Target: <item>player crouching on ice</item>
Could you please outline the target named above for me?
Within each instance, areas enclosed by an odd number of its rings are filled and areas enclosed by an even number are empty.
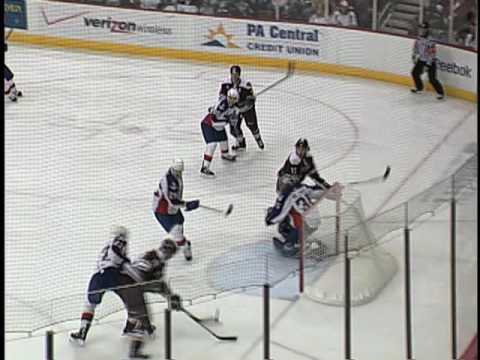
[[[218,143],[220,143],[221,157],[223,160],[232,161],[236,161],[236,155],[229,154],[229,150],[227,134],[225,130],[225,126],[230,123],[237,123],[239,115],[239,110],[236,105],[239,99],[239,94],[237,90],[233,88],[228,91],[226,97],[220,99],[217,104],[209,109],[209,112],[201,122],[201,128],[204,139],[206,143],[206,147],[200,172],[204,175],[211,177],[215,175],[213,171],[210,170],[210,165]]]
[[[307,213],[314,210],[314,206],[324,198],[335,200],[341,195],[342,187],[339,183],[335,183],[327,189],[319,185],[312,186],[296,182],[294,177],[288,174],[280,177],[278,181],[278,195],[274,206],[268,208],[265,220],[267,226],[275,224],[278,224],[278,231],[281,238],[273,237],[273,243],[275,248],[283,255],[287,257],[294,257],[298,255],[300,248],[299,243],[302,232],[304,240],[317,230],[320,224],[320,215],[317,210],[310,217],[306,217]]]
[[[192,257],[191,242],[186,239],[183,230],[184,218],[181,209],[183,206],[186,211],[196,210],[200,205],[200,200],[185,201],[182,199],[183,195],[183,181],[182,174],[184,170],[184,164],[182,159],[176,159],[170,167],[165,176],[160,180],[158,188],[154,191],[153,204],[153,211],[156,219],[173,240],[176,242],[177,246],[183,247],[184,256],[187,261],[191,261]]]

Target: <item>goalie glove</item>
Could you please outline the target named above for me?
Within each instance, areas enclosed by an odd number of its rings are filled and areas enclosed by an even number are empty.
[[[335,201],[341,198],[343,189],[344,189],[344,186],[337,182],[335,182],[330,188],[327,193],[325,197],[327,198],[325,199],[333,200]]]
[[[181,297],[177,294],[172,294],[169,299],[170,301],[170,308],[173,310],[177,311],[181,310],[182,306],[182,302]]]

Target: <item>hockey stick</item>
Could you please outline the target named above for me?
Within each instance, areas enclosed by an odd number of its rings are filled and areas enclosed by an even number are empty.
[[[4,39],[4,41],[7,41],[13,32],[14,28],[10,28],[9,32],[7,34]]]
[[[190,313],[190,315],[195,321],[204,323],[206,322],[210,322],[212,321],[217,323],[221,321],[219,319],[220,313],[218,309],[216,309],[214,315],[210,316],[203,317],[201,318]]]
[[[219,340],[224,341],[237,341],[238,337],[236,336],[222,336],[217,334],[211,330],[211,329],[204,325],[202,321],[197,317],[189,312],[189,311],[182,307],[182,308],[179,309],[186,314],[189,317],[203,328],[208,332],[214,337]]]
[[[293,62],[289,62],[288,65],[288,69],[286,74],[280,79],[276,81],[270,85],[260,91],[256,94],[256,98],[257,97],[276,86],[288,78],[293,74],[294,70],[294,64]]]
[[[199,207],[209,210],[214,212],[221,213],[226,217],[230,215],[233,210],[233,204],[230,204],[227,208],[226,210],[223,210],[216,208],[204,205],[199,205]]]
[[[368,179],[346,183],[346,185],[359,185],[372,184],[381,183],[387,180],[390,174],[391,170],[390,166],[387,166],[383,175],[374,177]]]

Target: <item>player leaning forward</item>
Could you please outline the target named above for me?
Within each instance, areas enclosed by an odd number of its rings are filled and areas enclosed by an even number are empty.
[[[246,150],[246,141],[241,126],[242,120],[245,119],[246,124],[256,141],[260,149],[264,149],[264,144],[260,133],[255,106],[256,97],[255,96],[252,85],[249,81],[244,81],[241,77],[241,69],[239,65],[233,65],[230,69],[230,78],[223,82],[220,87],[219,96],[220,99],[226,97],[228,92],[231,88],[235,88],[239,94],[238,106],[239,110],[239,117],[230,123],[231,134],[235,137],[237,144],[232,147],[233,150]]]
[[[183,200],[183,179],[182,174],[184,170],[184,162],[180,159],[176,159],[170,167],[165,176],[161,178],[158,187],[154,192],[153,201],[153,209],[154,215],[159,223],[179,247],[183,247],[184,255],[187,261],[192,260],[191,242],[186,239],[183,227],[184,219],[181,208],[185,208],[186,211],[196,210],[200,205],[199,200],[187,201]]]
[[[265,220],[266,225],[278,224],[278,232],[281,238],[273,237],[274,247],[285,256],[297,256],[299,249],[299,244],[301,233],[306,240],[318,227],[320,216],[317,212],[307,219],[306,215],[313,209],[317,203],[325,198],[335,200],[341,195],[342,187],[338,182],[331,185],[321,178],[317,171],[312,157],[309,153],[309,145],[306,139],[301,138],[297,142],[293,150],[278,173],[277,186],[277,198],[273,207],[268,208]],[[308,175],[315,185],[309,185],[302,183]]]
[[[233,122],[238,121],[239,114],[239,110],[236,105],[239,99],[239,94],[237,90],[233,88],[227,91],[227,96],[220,99],[214,107],[209,108],[209,112],[204,118],[201,123],[201,128],[206,147],[203,158],[202,166],[200,171],[203,175],[212,177],[216,174],[210,170],[210,165],[213,159],[213,155],[218,144],[220,144],[221,154],[221,159],[228,161],[235,161],[237,156],[229,153],[228,140],[225,128],[226,125]]]

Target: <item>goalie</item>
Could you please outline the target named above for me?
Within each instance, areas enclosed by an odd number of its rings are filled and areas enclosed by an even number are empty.
[[[273,242],[274,246],[283,256],[290,257],[297,257],[300,247],[299,248],[300,237],[302,233],[305,240],[319,228],[320,224],[320,215],[314,206],[324,198],[335,200],[341,195],[342,187],[339,183],[334,183],[328,190],[318,185],[309,186],[305,184],[297,183],[295,178],[289,175],[282,175],[278,181],[278,195],[274,206],[268,208],[265,220],[267,226],[277,224],[280,237],[273,237]]]

